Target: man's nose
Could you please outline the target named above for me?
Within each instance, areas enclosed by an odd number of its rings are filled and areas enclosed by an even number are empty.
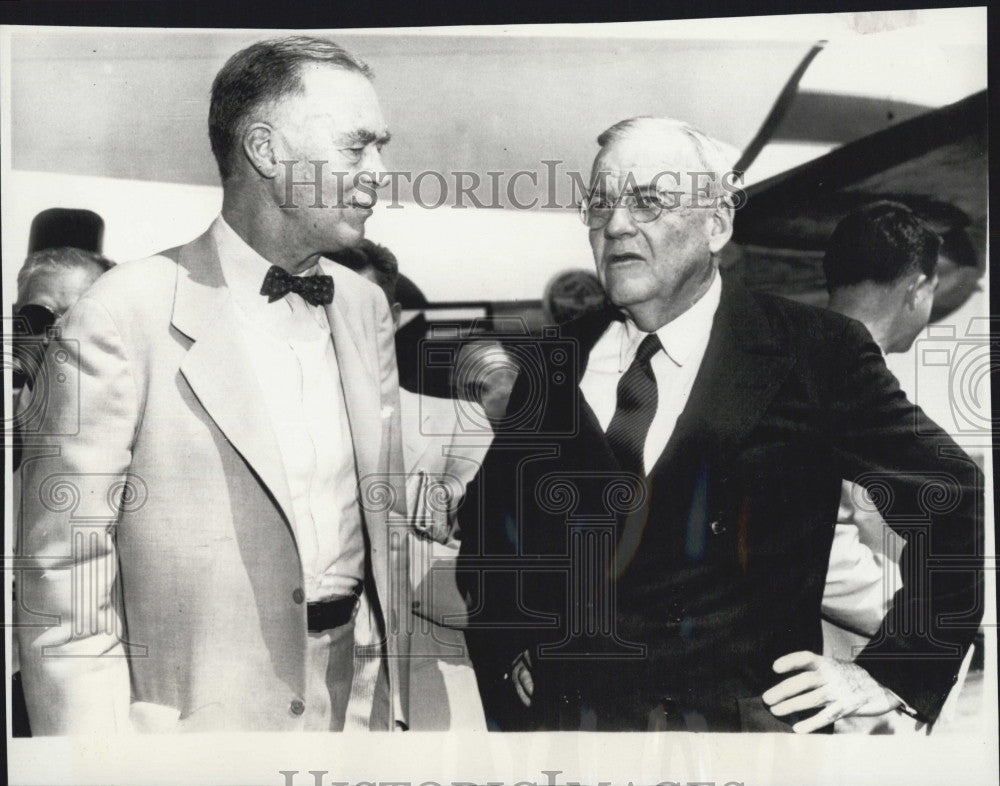
[[[635,222],[628,208],[623,204],[619,204],[611,210],[610,218],[604,228],[605,237],[612,238],[630,235],[636,233],[636,227]]]
[[[380,152],[373,147],[365,157],[363,164],[363,170],[359,176],[375,188],[382,188],[388,181],[388,176],[385,164]]]

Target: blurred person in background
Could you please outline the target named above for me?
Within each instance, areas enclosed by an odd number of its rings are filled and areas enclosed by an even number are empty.
[[[100,275],[110,270],[114,263],[97,253],[71,247],[59,247],[35,251],[26,258],[17,276],[17,298],[13,308],[14,353],[12,378],[16,409],[18,399],[24,387],[30,388],[40,368],[42,355],[49,339],[49,331]]]
[[[884,354],[906,352],[929,322],[938,280],[937,265],[942,239],[905,205],[883,199],[846,215],[838,224],[828,242],[823,265],[829,297],[828,309],[863,323]]]
[[[11,411],[14,415],[12,439],[13,458],[12,471],[17,472],[20,466],[26,431],[30,432],[42,414],[39,408],[32,405],[33,393],[36,383],[45,384],[38,379],[44,353],[61,318],[77,301],[96,279],[113,267],[114,263],[97,253],[66,246],[38,250],[28,255],[17,275],[17,298],[13,308],[12,335],[12,376],[13,398]],[[12,731],[14,736],[30,736],[30,731],[20,674],[18,643],[15,627],[12,645]],[[20,476],[13,481],[13,510],[18,511],[20,503]],[[40,402],[44,392],[36,400]]]
[[[493,437],[485,413],[475,402],[418,394],[400,387],[400,407],[408,515],[411,523],[409,538],[409,577],[402,577],[401,586],[411,601],[403,606],[412,608],[409,670],[410,684],[410,728],[415,731],[484,731],[486,725],[474,672],[467,654],[463,631],[469,611],[456,586],[454,569],[459,546],[454,533],[454,510],[464,495],[466,483],[476,474]],[[396,325],[403,309],[397,298],[399,267],[395,255],[386,247],[365,239],[359,245],[330,254],[330,258],[382,287]],[[354,694],[365,695],[365,677],[360,671]],[[363,672],[374,673],[371,664]]]
[[[599,311],[607,306],[607,299],[603,288],[595,273],[587,270],[568,270],[554,276],[547,284],[543,296],[543,307],[546,318],[550,324],[565,324],[591,311]]]
[[[490,423],[497,423],[506,416],[508,401],[519,372],[519,365],[500,340],[485,338],[469,338],[458,350],[452,376],[452,387],[461,399],[478,404],[482,409]]]
[[[492,423],[500,422],[507,414],[507,404],[520,370],[519,364],[500,340],[470,337],[459,349],[452,377],[452,386],[460,398],[479,403]],[[549,281],[544,290],[542,302],[546,324],[563,325],[591,312],[604,310],[607,306],[607,299],[601,284],[594,273],[586,270],[569,270],[558,274]]]

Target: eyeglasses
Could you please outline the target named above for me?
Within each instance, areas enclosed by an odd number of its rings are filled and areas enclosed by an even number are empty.
[[[50,328],[55,324],[60,316],[44,305],[29,303],[15,310],[14,315],[13,331],[15,335],[27,337],[32,336],[45,336]]]
[[[609,222],[615,209],[622,206],[627,209],[632,219],[638,223],[648,223],[654,221],[665,211],[673,211],[682,206],[677,194],[662,194],[654,192],[631,192],[620,196],[613,200],[604,195],[585,197],[580,204],[580,218],[585,225],[592,229],[602,228]]]

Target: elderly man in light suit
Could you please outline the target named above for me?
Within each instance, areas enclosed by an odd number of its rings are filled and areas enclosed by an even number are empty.
[[[198,240],[141,261],[124,264],[103,279],[64,318],[61,340],[47,352],[48,401],[44,426],[24,464],[19,620],[25,691],[35,734],[249,730],[335,730],[368,723],[374,712],[348,717],[356,614],[366,614],[386,634],[389,689],[376,716],[406,726],[406,675],[398,673],[407,643],[383,624],[389,596],[390,518],[403,509],[397,377],[390,312],[380,289],[319,255],[361,241],[372,208],[387,130],[367,66],[329,41],[296,37],[256,43],[231,57],[214,81],[208,129],[225,188],[222,214]]]

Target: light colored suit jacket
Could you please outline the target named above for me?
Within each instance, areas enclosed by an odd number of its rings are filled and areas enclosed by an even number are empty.
[[[47,352],[47,402],[39,446],[25,457],[21,545],[27,568],[18,576],[22,670],[32,728],[36,734],[110,733],[139,728],[156,731],[295,730],[302,728],[307,630],[301,566],[293,531],[290,495],[277,441],[248,358],[211,235],[207,233],[191,243],[144,260],[121,265],[99,280],[64,318],[61,338]],[[327,311],[340,370],[354,447],[368,555],[366,588],[373,610],[386,609],[393,561],[406,560],[405,540],[389,535],[395,521],[406,527],[397,379],[390,314],[381,290],[345,268],[323,260],[324,271],[335,278],[335,297]],[[387,647],[395,721],[406,725],[407,674],[397,666],[406,654],[407,638],[389,629]]]

